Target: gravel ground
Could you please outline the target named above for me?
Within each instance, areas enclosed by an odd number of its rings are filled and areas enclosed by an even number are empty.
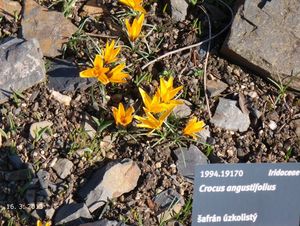
[[[127,69],[132,77],[128,83],[116,86],[111,84],[105,88],[107,97],[103,97],[103,88],[96,83],[86,90],[75,90],[62,93],[72,98],[69,106],[65,106],[54,99],[48,87],[48,80],[25,91],[21,94],[0,105],[2,139],[0,143],[1,169],[0,179],[6,177],[2,172],[13,172],[16,162],[8,157],[16,154],[24,164],[35,172],[43,170],[49,173],[48,182],[55,186],[48,198],[38,195],[37,209],[26,204],[29,196],[28,187],[33,180],[0,180],[1,195],[0,200],[2,204],[0,225],[35,225],[38,209],[56,209],[62,204],[80,200],[77,194],[78,189],[83,185],[96,169],[113,160],[128,158],[136,162],[141,170],[141,175],[134,190],[110,201],[105,207],[92,214],[95,221],[100,216],[108,219],[121,221],[135,225],[159,225],[158,209],[153,200],[159,192],[172,188],[184,198],[187,210],[174,219],[185,225],[190,225],[191,208],[188,208],[188,202],[192,197],[194,185],[178,172],[174,150],[179,147],[171,135],[161,140],[156,136],[145,136],[132,125],[125,130],[118,130],[112,122],[103,132],[99,126],[95,137],[91,138],[83,128],[84,119],[87,115],[110,122],[114,119],[110,109],[121,101],[134,104],[137,114],[142,113],[141,100],[137,86],[142,87],[152,94],[159,83],[159,77],[173,75],[175,79],[175,87],[183,84],[184,88],[180,98],[188,101],[191,113],[204,121],[211,133],[207,144],[185,140],[181,141],[187,148],[192,142],[207,156],[211,163],[300,162],[300,100],[296,93],[288,91],[280,92],[269,80],[261,78],[246,69],[233,64],[220,56],[218,50],[225,36],[221,36],[215,41],[207,63],[207,78],[224,82],[228,86],[221,94],[209,98],[210,111],[214,114],[221,98],[236,100],[241,111],[248,113],[250,118],[250,127],[243,132],[225,130],[217,127],[211,122],[205,99],[203,77],[204,57],[197,48],[176,54],[154,64],[142,72],[141,68],[145,63],[141,52],[150,50],[149,59],[177,48],[195,43],[207,36],[207,22],[204,14],[199,17],[202,22],[201,36],[193,24],[195,13],[192,8],[185,22],[174,23],[167,14],[154,14],[154,9],[161,6],[147,1],[147,24],[155,24],[156,28],[149,26],[144,27],[144,34],[150,34],[132,55],[131,49],[123,48],[121,55],[122,59],[126,59]],[[95,53],[95,44],[103,46],[108,38],[99,38],[94,36],[120,36],[120,45],[128,45],[124,33],[118,21],[125,15],[124,7],[106,0],[104,11],[113,16],[87,20],[83,27],[84,34],[67,46],[64,57],[72,60],[83,70]],[[52,121],[51,131],[39,139],[30,138],[30,124],[39,121]],[[64,179],[59,178],[53,167],[54,161],[59,158],[66,158],[74,164],[71,174]],[[1,37],[16,36],[20,25],[20,21],[10,22],[3,18],[0,24]],[[83,1],[77,1],[70,18],[75,25],[80,26],[87,17],[82,10]],[[213,28],[213,32],[227,22],[228,18],[222,23],[217,23]],[[62,4],[57,4],[51,8],[62,12]],[[41,5],[50,6],[53,1],[39,1]],[[190,115],[178,122],[178,126],[183,126]],[[15,209],[10,209],[9,204],[14,204]],[[141,75],[145,75],[143,79],[138,79]],[[45,58],[46,64],[50,60]]]

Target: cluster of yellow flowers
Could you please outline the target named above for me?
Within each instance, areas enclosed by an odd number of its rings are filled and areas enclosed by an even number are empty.
[[[167,82],[164,78],[160,78],[160,84],[152,99],[143,89],[139,88],[139,90],[145,107],[143,108],[146,115],[146,117],[135,116],[136,119],[142,123],[136,125],[140,127],[152,129],[152,131],[156,129],[160,129],[163,123],[178,104],[182,104],[182,101],[174,99],[178,92],[184,88],[181,86],[173,89],[173,81],[174,79],[171,75]],[[157,114],[158,120],[154,115],[152,114]]]
[[[173,83],[174,79],[171,75],[168,80],[160,78],[160,85],[153,96],[151,98],[141,87],[139,89],[144,105],[143,109],[145,113],[145,117],[137,116],[138,115],[133,116],[134,110],[133,105],[126,109],[122,103],[119,103],[118,108],[112,106],[112,112],[117,126],[120,125],[125,127],[131,123],[134,117],[140,122],[136,126],[151,129],[150,134],[155,130],[159,130],[168,117],[176,106],[183,103],[181,100],[176,100],[175,98],[179,91],[180,91],[184,88],[181,86],[174,88]],[[117,57],[122,47],[115,47],[115,43],[114,39],[111,43],[107,42],[104,50],[94,58],[93,68],[90,68],[81,72],[80,76],[85,78],[96,77],[102,84],[106,85],[110,83],[125,83],[130,75],[122,71],[125,67],[125,63],[122,63],[116,66],[116,62],[119,60]],[[129,19],[125,19],[125,23],[127,30],[128,37],[131,42],[135,42],[140,35],[146,12],[142,5],[142,0],[118,0],[122,3],[140,13],[133,21],[130,25]],[[196,134],[203,129],[205,125],[203,121],[197,121],[197,117],[193,117],[187,124],[183,131],[184,135],[193,137],[195,139],[197,138]],[[111,70],[110,68],[110,64],[114,66]]]
[[[106,48],[102,51],[102,54],[97,54],[94,60],[93,64],[93,68],[90,68],[81,72],[80,73],[80,77],[86,78],[90,78],[93,77],[98,79],[102,84],[106,85],[109,83],[125,83],[127,78],[130,76],[126,73],[122,71],[125,67],[125,63],[122,63],[118,65],[111,69],[107,66],[118,61],[117,55],[118,55],[121,49],[121,47],[115,47],[115,43],[114,39],[111,43],[107,42],[106,44]]]
[[[109,83],[125,83],[129,75],[122,71],[125,67],[125,63],[120,64],[111,69],[110,70],[109,65],[118,61],[117,55],[118,55],[122,47],[116,47],[114,39],[111,43],[107,42],[106,47],[101,54],[96,55],[93,63],[93,67],[83,71],[80,73],[80,77],[87,78],[97,78],[102,84],[106,85]],[[142,0],[120,0],[120,2],[126,5],[136,11],[140,12],[141,14],[133,20],[132,24],[130,24],[129,19],[125,19],[125,23],[127,30],[128,37],[131,42],[135,42],[140,35],[143,24],[146,11],[145,10],[142,5]]]
[[[137,119],[140,123],[135,126],[145,128],[151,129],[150,134],[155,130],[159,130],[162,126],[165,121],[172,112],[177,105],[182,104],[182,101],[174,99],[178,92],[184,87],[180,86],[174,89],[173,84],[174,79],[171,75],[167,81],[160,77],[160,85],[155,93],[152,98],[141,88],[139,89],[144,105],[143,109],[145,113],[145,117],[134,115],[133,117],[134,109],[131,105],[128,109],[125,109],[123,104],[119,102],[119,107],[117,108],[113,107],[113,116],[117,125],[126,126],[132,122],[133,118]],[[183,135],[194,137],[192,138],[197,139],[197,133],[204,129],[205,123],[202,121],[198,121],[196,117],[193,117],[187,124],[183,131]]]

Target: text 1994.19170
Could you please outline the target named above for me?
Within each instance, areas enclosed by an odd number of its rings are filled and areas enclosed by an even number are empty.
[[[221,171],[215,170],[206,170],[204,171],[200,171],[200,177],[203,178],[220,177],[243,177],[244,173],[243,170],[219,170]]]

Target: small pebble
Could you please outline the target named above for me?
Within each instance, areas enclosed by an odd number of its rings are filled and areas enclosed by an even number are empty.
[[[229,157],[233,157],[234,155],[234,150],[230,149],[229,150],[228,148],[227,153]]]
[[[273,120],[271,120],[268,125],[271,130],[275,130],[277,127],[276,121],[275,123]]]
[[[66,95],[64,95],[59,92],[52,90],[51,93],[51,97],[52,97],[60,103],[66,105],[66,106],[70,106],[70,105],[72,98]]]
[[[55,164],[57,160],[57,157],[55,157],[55,159],[54,157],[50,163],[49,162],[49,167],[53,167]]]
[[[161,168],[161,162],[158,162],[155,164],[156,168]]]
[[[234,69],[233,72],[233,74],[237,75],[235,76],[240,76],[240,71],[238,69]]]
[[[251,91],[251,93],[250,91],[248,95],[253,99],[256,99],[258,96],[257,92],[253,91]]]

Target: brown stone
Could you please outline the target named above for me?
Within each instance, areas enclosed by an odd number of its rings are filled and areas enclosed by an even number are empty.
[[[232,60],[249,68],[256,72],[261,76],[269,76],[274,80],[286,84],[295,89],[300,90],[300,0],[271,1],[251,0],[244,0],[239,6],[232,25],[230,33],[222,48],[222,53]]]
[[[21,6],[19,2],[10,0],[0,0],[0,16],[4,16],[10,18],[14,18],[15,15],[19,15],[22,7]]]
[[[77,31],[77,27],[74,25],[60,13],[54,11],[50,11],[46,8],[41,6],[32,0],[24,0],[24,9],[22,23],[22,36],[26,39],[36,38],[39,42],[44,56],[50,57],[54,57],[62,54],[61,50],[63,43],[66,43],[71,35]]]
[[[84,199],[86,204],[91,212],[93,212],[103,205],[109,200],[119,197],[123,194],[132,191],[137,185],[138,180],[141,174],[141,171],[136,162],[129,159],[124,159],[121,161],[114,161],[109,163],[103,167],[97,170],[84,186],[79,190],[79,196]]]
[[[214,97],[220,95],[228,86],[227,84],[219,80],[207,80],[207,86],[208,94],[210,97]]]
[[[97,0],[89,0],[83,7],[83,11],[89,16],[93,17],[95,16],[99,16],[103,15],[104,11],[104,8],[100,6],[97,4]]]

